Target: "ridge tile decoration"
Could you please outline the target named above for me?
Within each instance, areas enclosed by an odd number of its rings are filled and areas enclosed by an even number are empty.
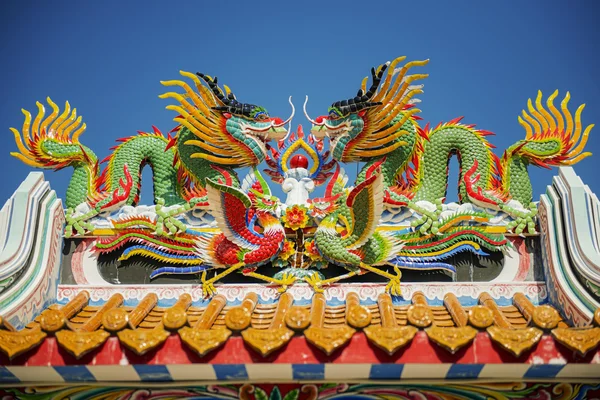
[[[519,358],[525,354],[535,358],[535,346],[544,338],[581,354],[595,353],[600,340],[600,328],[591,326],[582,328],[570,327],[560,319],[554,328],[530,327],[525,313],[548,315],[548,305],[535,306],[521,293],[513,299],[514,307],[501,307],[485,292],[480,297],[480,305],[463,307],[451,292],[446,295],[442,306],[431,306],[421,291],[413,294],[412,305],[395,305],[388,293],[381,293],[376,304],[362,305],[356,293],[349,293],[344,304],[327,304],[323,294],[316,293],[309,305],[295,305],[292,295],[284,292],[274,304],[257,303],[256,295],[248,295],[240,305],[228,306],[224,296],[216,295],[202,308],[191,305],[190,295],[183,295],[171,306],[167,308],[157,306],[155,294],[148,295],[134,307],[123,305],[122,297],[114,295],[102,306],[88,306],[89,293],[82,291],[62,308],[53,304],[23,330],[16,332],[7,327],[0,331],[0,351],[10,359],[14,359],[40,346],[49,335],[55,336],[57,344],[77,359],[82,359],[89,353],[97,357],[106,350],[102,347],[112,335],[127,350],[124,354],[147,355],[151,357],[164,345],[178,337],[181,343],[175,351],[180,353],[185,346],[202,358],[216,352],[228,342],[241,340],[247,344],[249,353],[256,361],[272,359],[272,354],[286,354],[289,343],[304,337],[306,345],[327,356],[336,357],[343,356],[343,348],[356,346],[354,337],[363,335],[374,346],[391,356],[408,347],[414,346],[413,341],[418,340],[418,346],[424,345],[418,331],[423,330],[433,347],[439,346],[449,357],[471,346],[476,339],[483,340],[482,334],[498,345],[498,349]],[[49,314],[64,317],[63,327],[55,331],[57,324],[47,322]],[[549,325],[543,321],[538,325]]]
[[[571,282],[582,278],[590,289],[568,303],[585,300],[588,314],[578,315],[577,324],[544,277],[548,262],[548,206],[543,201],[538,212],[527,167],[569,167],[592,154],[584,150],[593,125],[582,124],[583,105],[571,112],[569,92],[558,100],[558,91],[544,97],[540,91],[517,119],[526,133],[499,156],[493,153],[492,133],[456,119],[436,125],[421,124],[418,106],[428,61],[409,61],[400,57],[371,69],[353,97],[336,101],[318,117],[309,116],[307,96],[302,108],[311,128],[291,128],[296,109],[290,96],[291,114],[286,120],[270,115],[264,106],[240,102],[230,88],[211,75],[181,71],[181,79],[162,81],[176,126],[165,134],[157,127],[120,140],[103,161],[80,140],[87,126],[68,101],[62,110],[48,97],[49,113],[40,102],[34,115],[25,110],[22,128],[11,128],[18,149],[10,154],[32,167],[51,169],[74,168],[66,195],[63,259],[57,293],[32,307],[27,320],[0,312],[0,385],[0,396],[21,398],[161,398],[324,399],[336,397],[407,398],[417,394],[425,398],[582,398],[600,395],[596,380],[600,374],[600,299],[592,293],[600,284],[591,273],[581,278],[576,271],[594,271],[593,258],[585,258],[585,269],[552,265],[552,274],[567,273]],[[0,281],[0,301],[6,293],[33,294],[26,262],[0,262],[9,278]],[[153,167],[154,205],[140,205],[141,169],[146,163]],[[456,155],[459,161],[458,203],[446,203],[449,159]],[[9,218],[10,205],[0,210],[0,228],[6,228]],[[6,271],[13,265],[23,266],[24,272]],[[429,379],[427,384],[409,384],[411,380]],[[101,385],[119,381],[121,388]],[[358,167],[356,176],[344,172]],[[23,261],[34,254],[19,254]],[[485,383],[492,378],[506,383]]]

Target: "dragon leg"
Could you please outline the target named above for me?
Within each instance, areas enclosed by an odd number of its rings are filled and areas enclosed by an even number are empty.
[[[325,290],[323,286],[327,286],[342,280],[358,275],[360,273],[357,271],[350,271],[349,273],[341,275],[328,279],[322,280],[320,276],[317,272],[314,273],[310,276],[303,279],[313,288],[316,293],[321,293]]]
[[[400,269],[396,266],[394,266],[394,270],[396,274],[391,274],[378,268],[362,263],[359,266],[363,269],[389,279],[388,285],[387,283],[386,287],[386,291],[395,296],[400,296],[402,293],[400,285],[400,280],[402,276]]]
[[[207,280],[206,278],[207,270],[203,271],[201,276],[202,288],[204,297],[211,297],[217,293],[213,283],[219,280],[233,272],[245,266],[245,263],[241,262],[232,265],[224,271]]]
[[[476,186],[481,177],[480,173],[474,174],[478,166],[478,162],[476,159],[473,165],[464,176],[464,185],[468,196],[472,203],[484,208],[503,211],[512,217],[514,220],[508,223],[506,229],[517,234],[523,233],[526,228],[529,233],[536,233],[534,218],[537,214],[537,208],[534,203],[530,203],[528,209],[520,210],[509,205],[510,198],[498,190],[484,190],[480,187]]]
[[[433,234],[437,234],[439,230],[440,224],[439,218],[442,211],[442,199],[437,199],[434,203],[436,207],[436,211],[431,211],[424,208],[411,201],[407,202],[407,207],[415,211],[421,215],[421,217],[411,222],[411,226],[417,229],[418,228],[419,232],[424,235],[431,233]]]
[[[208,200],[206,196],[202,197],[194,197],[185,203],[176,208],[165,211],[164,208],[165,201],[161,198],[157,198],[157,203],[155,209],[157,216],[155,231],[156,235],[173,235],[181,232],[185,232],[187,228],[185,224],[177,219],[176,216],[183,214],[195,208],[205,207],[208,206]]]
[[[295,282],[297,278],[293,274],[289,273],[284,273],[281,279],[277,279],[261,274],[257,273],[253,270],[243,271],[244,276],[248,276],[256,278],[272,284],[278,285],[277,292],[283,293]]]

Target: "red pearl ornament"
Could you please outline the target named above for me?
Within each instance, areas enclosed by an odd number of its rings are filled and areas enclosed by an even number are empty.
[[[303,155],[300,154],[293,156],[290,161],[290,164],[291,168],[302,168],[307,169],[308,167],[308,158]]]

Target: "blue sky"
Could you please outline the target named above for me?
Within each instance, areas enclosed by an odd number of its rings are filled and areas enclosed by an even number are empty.
[[[80,140],[104,159],[116,138],[129,136],[155,125],[166,133],[173,127],[174,112],[163,109],[169,102],[158,98],[165,90],[158,81],[177,78],[179,69],[216,75],[236,93],[240,101],[263,105],[274,115],[284,117],[289,114],[288,96],[292,95],[299,110],[305,95],[310,95],[309,110],[313,116],[325,113],[330,102],[353,96],[371,67],[404,54],[409,59],[431,59],[425,70],[429,74],[420,106],[424,122],[436,123],[465,115],[464,121],[497,133],[491,140],[499,153],[525,135],[516,119],[529,97],[535,97],[539,88],[546,96],[556,89],[572,92],[571,109],[586,102],[583,123],[600,123],[599,28],[597,21],[600,8],[595,1],[559,2],[555,1],[499,2],[464,1],[294,2],[114,2],[37,2],[27,7],[17,1],[0,4],[1,101],[0,114],[3,183],[0,187],[0,200],[7,199],[31,169],[8,155],[16,149],[9,127],[21,127],[23,119],[20,109],[35,110],[35,103],[49,96],[62,107],[68,99],[89,126]],[[600,181],[596,167],[600,154],[600,127],[593,130],[586,149],[597,154],[575,166],[576,172],[600,195]],[[72,173],[69,169],[45,175],[59,195],[63,196]],[[537,199],[556,172],[530,168]],[[293,123],[309,126],[301,112]],[[149,169],[144,172],[144,182],[149,182]],[[450,172],[456,177],[455,164]]]

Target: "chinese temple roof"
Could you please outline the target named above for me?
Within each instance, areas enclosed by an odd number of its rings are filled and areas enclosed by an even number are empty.
[[[362,306],[356,292],[347,294],[345,304],[328,305],[323,295],[314,295],[311,304],[294,305],[293,297],[287,293],[271,304],[260,304],[255,294],[246,295],[241,304],[229,307],[224,296],[217,295],[204,307],[192,306],[191,296],[184,294],[171,307],[158,307],[156,294],[148,294],[135,307],[123,306],[123,295],[114,294],[103,305],[89,305],[89,295],[84,289],[64,306],[51,305],[23,330],[14,331],[6,323],[0,331],[0,349],[4,355],[2,363],[10,369],[22,366],[55,365],[137,364],[142,360],[149,364],[212,363],[238,364],[295,363],[301,355],[318,363],[362,363],[366,362],[401,363],[466,363],[493,364],[498,362],[526,364],[535,369],[537,364],[528,361],[559,363],[562,368],[599,357],[600,329],[600,309],[595,312],[594,327],[574,328],[565,323],[554,308],[548,305],[534,306],[521,292],[515,295],[511,306],[499,306],[488,293],[479,295],[479,305],[464,308],[453,294],[446,294],[443,306],[430,306],[421,292],[413,293],[411,305],[393,305],[390,295],[381,293],[376,304]]]

